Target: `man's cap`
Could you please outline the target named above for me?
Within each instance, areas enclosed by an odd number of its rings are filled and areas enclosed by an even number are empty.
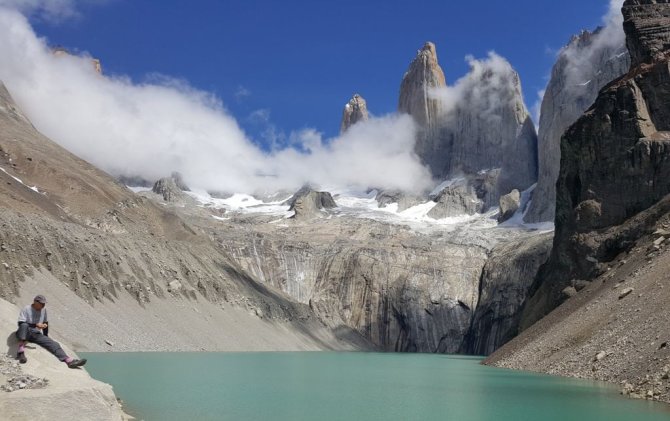
[[[45,297],[45,296],[40,294],[40,295],[35,296],[34,301],[37,302],[44,304],[48,303]]]

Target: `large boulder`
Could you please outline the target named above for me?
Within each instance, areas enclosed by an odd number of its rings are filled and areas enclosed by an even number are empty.
[[[515,189],[508,194],[501,197],[499,205],[500,211],[498,218],[498,222],[502,223],[508,220],[513,217],[515,213],[519,210],[521,203],[521,195],[519,191]]]
[[[293,219],[309,219],[322,216],[324,210],[333,209],[337,207],[337,205],[331,194],[328,192],[315,191],[306,185],[293,195],[287,202],[290,206],[290,211],[294,212]]]
[[[483,202],[479,199],[473,186],[465,180],[462,180],[445,187],[434,198],[436,205],[427,215],[434,219],[442,219],[452,217],[467,215],[472,215],[482,212],[483,208]]]
[[[395,203],[398,205],[398,213],[423,203],[426,202],[426,198],[419,195],[393,190],[383,190],[378,192],[375,198],[380,208],[384,208]]]

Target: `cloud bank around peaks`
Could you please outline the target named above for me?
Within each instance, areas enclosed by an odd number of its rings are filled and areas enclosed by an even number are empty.
[[[292,147],[266,154],[252,143],[216,97],[190,87],[187,83],[164,76],[155,76],[137,84],[126,77],[102,76],[96,73],[89,57],[52,54],[45,41],[37,37],[26,18],[19,12],[0,7],[0,77],[25,113],[40,131],[72,152],[113,175],[139,176],[151,181],[179,170],[190,185],[199,189],[247,193],[298,188],[305,183],[344,189],[376,187],[407,190],[429,188],[430,176],[413,151],[416,129],[409,116],[388,116],[357,125],[338,138],[325,140],[316,130],[305,130],[291,135]]]
[[[566,86],[578,86],[588,81],[593,72],[593,63],[597,62],[596,57],[601,54],[607,51],[614,51],[620,49],[625,50],[625,34],[623,28],[623,18],[621,10],[625,0],[611,0],[609,4],[609,8],[607,12],[603,17],[603,23],[597,32],[595,32],[588,45],[584,46],[576,42],[572,42],[560,51],[558,55],[568,60],[565,68]]]
[[[577,96],[582,93],[584,84],[589,83],[594,76],[594,63],[599,62],[598,58],[605,54],[609,55],[626,53],[626,41],[623,26],[623,16],[621,10],[625,0],[610,0],[607,12],[602,18],[602,24],[587,41],[584,37],[580,43],[579,38],[573,38],[569,44],[558,51],[557,59],[563,62],[563,71],[564,89],[572,89]],[[540,122],[540,111],[545,91],[544,89],[539,92],[539,99],[533,108],[538,112],[536,122]]]
[[[518,99],[522,99],[521,87],[518,75],[509,62],[503,57],[494,52],[489,52],[487,57],[482,59],[476,59],[472,56],[467,56],[466,60],[470,67],[470,71],[452,85],[434,89],[429,94],[434,98],[440,99],[441,105],[441,112],[447,117],[452,116],[457,117],[453,111],[466,110],[472,115],[491,120],[499,120],[501,116],[501,111],[504,107],[515,103]]]

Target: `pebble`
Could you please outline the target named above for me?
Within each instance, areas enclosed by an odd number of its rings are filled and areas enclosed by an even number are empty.
[[[634,290],[633,288],[625,288],[621,293],[618,298],[621,300],[622,299],[626,297],[631,294]]]

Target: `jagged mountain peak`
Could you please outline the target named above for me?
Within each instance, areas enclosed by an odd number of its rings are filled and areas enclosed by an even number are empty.
[[[436,62],[438,61],[435,43],[430,41],[426,41],[420,50],[418,50],[417,55],[419,57],[425,58],[429,60],[433,60]]]
[[[341,128],[340,132],[343,133],[355,124],[361,121],[365,121],[369,119],[369,115],[365,99],[357,93],[355,93],[349,102],[345,104],[341,124]]]
[[[417,53],[403,77],[401,84],[398,111],[412,116],[419,126],[427,128],[435,127],[441,112],[439,100],[432,98],[429,94],[430,88],[440,88],[446,86],[446,79],[443,71],[438,62],[435,43],[427,42]]]

